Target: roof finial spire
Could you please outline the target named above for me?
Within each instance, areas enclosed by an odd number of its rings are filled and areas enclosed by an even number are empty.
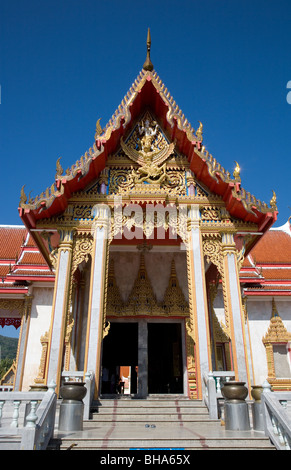
[[[143,66],[143,69],[148,71],[152,71],[154,67],[150,59],[151,41],[150,28],[148,28],[147,41],[147,55],[146,60]]]

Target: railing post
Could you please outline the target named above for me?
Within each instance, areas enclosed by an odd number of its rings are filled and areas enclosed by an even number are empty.
[[[0,426],[1,428],[2,414],[3,408],[5,401],[2,401],[1,399],[0,404]]]
[[[212,372],[210,371],[208,374],[207,385],[208,393],[208,397],[209,417],[212,419],[218,419],[218,408],[217,404],[216,385],[215,380]]]
[[[54,393],[57,385],[53,380],[48,386],[48,391],[52,392],[53,393]]]
[[[15,400],[13,401],[14,407],[14,409],[12,418],[11,427],[13,427],[17,428],[18,427],[19,409],[21,402],[17,400]]]
[[[27,421],[26,427],[35,428],[36,426],[37,417],[36,412],[36,407],[38,403],[38,401],[36,400],[31,400],[30,405],[31,405],[31,409],[29,414],[26,418],[26,423]]]
[[[270,393],[271,391],[271,386],[267,380],[266,379],[262,385],[263,389],[263,393]]]

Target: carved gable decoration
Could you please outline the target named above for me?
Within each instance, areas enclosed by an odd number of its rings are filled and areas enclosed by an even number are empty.
[[[176,273],[174,259],[171,266],[171,273],[169,283],[165,293],[163,303],[162,303],[165,313],[170,313],[179,312],[188,315],[189,313],[189,306],[185,299],[184,295],[179,285],[178,279]]]
[[[169,142],[161,127],[150,112],[146,111],[135,124],[125,140],[121,137],[119,150],[113,155],[108,158],[108,195],[119,194],[145,194],[186,196],[190,194],[189,189],[190,184],[195,187],[194,176],[190,170],[187,158],[179,154],[175,149],[175,142]],[[196,191],[198,196],[204,197],[208,194],[202,190],[202,186],[197,186]]]

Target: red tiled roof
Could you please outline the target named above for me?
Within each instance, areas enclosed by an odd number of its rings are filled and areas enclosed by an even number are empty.
[[[16,256],[20,254],[21,247],[24,240],[27,234],[26,228],[22,226],[0,226],[0,259],[11,260],[15,261]]]
[[[46,265],[46,264],[43,257],[39,252],[40,251],[25,251],[23,254],[23,255],[17,264],[18,265],[29,265],[27,264],[34,265]]]
[[[32,277],[42,279],[46,278],[49,279],[54,277],[54,275],[50,270],[32,238],[25,227],[19,226],[0,226],[0,277],[2,278],[2,282],[0,282],[0,289],[14,289],[18,286],[14,284],[20,279],[23,280],[28,280]]]
[[[262,268],[262,273],[263,277],[267,280],[286,280],[290,281],[291,279],[291,269],[277,268],[279,269],[272,269],[264,268],[263,270]]]
[[[0,277],[4,277],[8,274],[9,270],[9,265],[0,265]]]
[[[257,264],[291,264],[291,236],[283,231],[279,230],[271,230],[262,237],[256,245],[251,252],[251,256]]]

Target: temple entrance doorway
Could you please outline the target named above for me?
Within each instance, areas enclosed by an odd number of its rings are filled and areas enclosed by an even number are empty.
[[[109,333],[103,340],[102,365],[101,388],[101,395],[135,395],[145,399],[147,395],[160,394],[184,394],[185,386],[185,380],[184,373],[185,363],[182,333],[183,322],[138,319],[137,321],[111,321]]]
[[[170,323],[165,322],[161,323],[148,323],[148,394],[183,394],[183,371],[182,348],[181,323]]]
[[[105,337],[103,342],[102,365],[102,374],[101,395],[111,394],[109,395],[122,394],[137,394],[138,348],[138,323],[112,322],[110,326],[109,334]]]

